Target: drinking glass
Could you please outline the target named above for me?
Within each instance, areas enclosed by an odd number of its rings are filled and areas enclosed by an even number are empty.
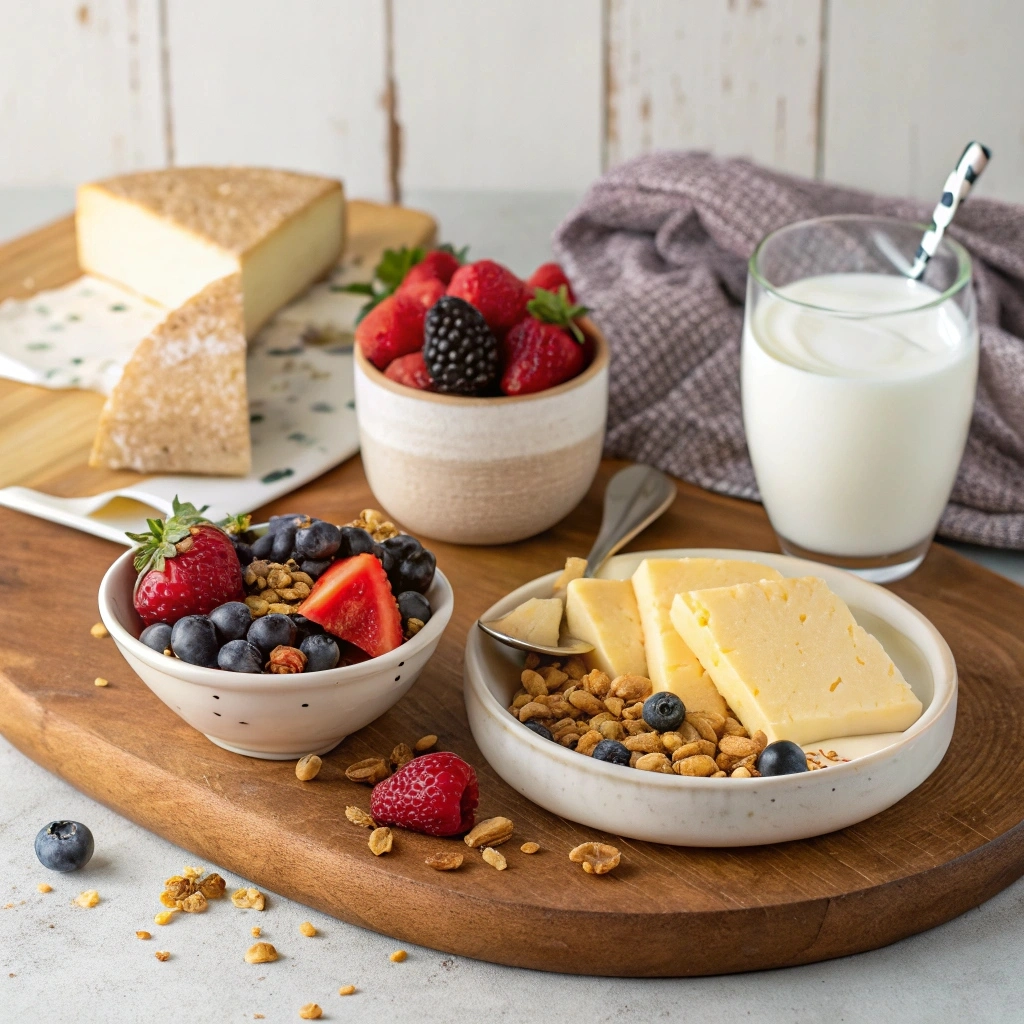
[[[921,282],[908,277],[925,226],[892,218],[840,215],[793,223],[766,236],[750,258],[742,349],[742,404],[747,442],[763,502],[783,552],[847,568],[875,582],[888,582],[910,574],[923,560],[955,481],[971,421],[978,370],[978,331],[969,255],[957,242],[944,237]]]

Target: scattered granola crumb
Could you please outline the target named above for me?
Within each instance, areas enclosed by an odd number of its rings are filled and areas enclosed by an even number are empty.
[[[621,858],[620,852],[611,845],[591,842],[579,845],[569,853],[569,859],[575,863],[580,863],[585,872],[598,875],[607,873],[619,865]]]
[[[405,950],[397,950],[390,954],[389,960],[392,962],[397,963],[403,962],[407,959],[408,955]]]
[[[539,851],[540,847],[538,843],[530,841],[523,844],[520,848],[523,853],[530,855],[534,854]]]
[[[351,985],[346,985],[339,988],[339,995],[344,996],[353,995],[356,991],[356,986],[349,984]]]
[[[163,926],[169,924],[177,910],[176,909],[172,909],[159,912],[155,915],[154,920],[157,925]]]
[[[322,1015],[322,1009],[317,1003],[309,1003],[300,1008],[299,1013],[299,1017],[303,1019],[319,1019]]]
[[[157,960],[163,962],[167,961],[170,957],[169,951],[156,951],[154,955]]]
[[[309,754],[304,756],[296,763],[295,770],[296,777],[301,781],[309,781],[315,778],[318,774],[322,765],[322,759],[317,755],[313,754]]]
[[[91,635],[95,638],[104,638],[109,636],[108,631],[102,622],[96,622],[90,629]]]
[[[485,847],[482,852],[482,857],[484,861],[499,871],[505,870],[507,866],[506,858],[500,852],[490,847]]]
[[[437,735],[429,734],[422,737],[415,742],[414,747],[415,752],[421,753],[428,750],[436,744],[438,740]]]
[[[261,934],[261,928],[257,926],[251,927],[251,933],[252,937],[259,937]]]
[[[299,930],[305,937],[314,937],[317,933],[317,929],[313,926],[311,922],[307,921],[299,925]]]
[[[52,892],[52,886],[44,882],[37,885],[37,891],[41,893],[47,893]]]
[[[144,930],[140,930],[135,933],[137,938],[141,940],[148,940],[152,937],[150,932]]]
[[[278,954],[275,948],[272,944],[265,942],[258,942],[250,947],[245,956],[245,962],[252,964],[261,964],[276,961],[278,958]]]
[[[96,677],[94,681],[94,685],[98,687],[105,687],[109,685],[109,681],[102,677]]]
[[[99,903],[100,898],[97,890],[86,890],[81,893],[75,898],[74,903],[79,906],[85,908],[93,908]]]
[[[370,814],[358,807],[349,805],[345,809],[345,813],[346,817],[349,821],[357,826],[375,828],[377,827],[376,823]]]
[[[426,865],[438,871],[446,871],[455,870],[462,866],[464,858],[462,853],[456,852],[434,854],[424,860]]]
[[[233,893],[231,899],[234,906],[240,909],[253,909],[262,912],[265,908],[265,897],[260,891],[252,887],[248,888],[240,888]]]
[[[368,841],[369,848],[375,856],[380,856],[391,851],[393,844],[393,834],[390,828],[386,827],[378,827],[371,832]]]
[[[260,1013],[254,1013],[253,1016],[254,1019],[265,1019],[264,1014]]]
[[[501,816],[497,816],[480,822],[464,837],[464,842],[471,848],[475,848],[500,845],[510,838],[514,830],[514,826],[511,820]]]

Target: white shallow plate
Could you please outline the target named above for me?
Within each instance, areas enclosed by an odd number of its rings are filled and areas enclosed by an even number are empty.
[[[820,835],[855,824],[895,804],[927,779],[940,762],[951,740],[956,714],[957,672],[950,648],[932,624],[914,608],[885,589],[837,568],[776,554],[724,549],[674,549],[621,555],[609,560],[599,575],[608,578],[628,578],[644,557],[736,558],[760,562],[790,577],[813,575],[822,578],[849,605],[857,621],[883,644],[924,706],[922,717],[903,733],[829,741],[817,746],[851,759],[819,771],[779,777],[744,780],[692,778],[646,772],[600,762],[545,740],[519,724],[506,710],[518,685],[524,656],[492,640],[474,626],[468,635],[465,659],[465,699],[471,731],[486,760],[508,784],[535,803],[569,820],[629,838],[683,846],[734,847],[775,843]],[[483,619],[498,618],[529,598],[550,596],[556,572],[522,586],[484,613]]]

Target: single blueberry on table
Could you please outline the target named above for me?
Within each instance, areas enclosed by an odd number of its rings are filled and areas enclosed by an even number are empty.
[[[809,770],[807,765],[806,754],[798,744],[787,740],[780,740],[767,745],[758,757],[757,768],[761,776],[775,776],[805,772]]]
[[[324,634],[313,634],[303,639],[300,645],[300,649],[307,657],[306,671],[311,672],[328,670],[336,667],[340,659],[340,649],[334,639]]]
[[[172,627],[166,623],[159,622],[151,624],[144,629],[139,637],[142,642],[155,651],[161,654],[171,646]]]
[[[432,611],[429,603],[425,596],[415,591],[406,591],[398,594],[397,601],[403,623],[403,628],[407,627],[409,618],[416,618],[425,624],[431,617]]]
[[[652,695],[643,703],[642,714],[643,720],[653,729],[660,732],[673,731],[681,725],[685,718],[686,710],[682,700],[676,695],[668,691],[661,691]]]
[[[245,638],[252,622],[252,616],[249,607],[242,602],[228,602],[212,610],[208,617],[214,624],[219,642],[224,643]]]
[[[262,673],[264,661],[263,655],[260,649],[246,639],[234,639],[225,644],[218,653],[217,664],[220,669],[228,671],[250,673]]]
[[[594,759],[619,765],[628,766],[630,762],[631,753],[623,744],[615,740],[606,739],[599,742],[592,753]]]
[[[273,649],[279,646],[294,646],[297,633],[296,625],[288,615],[273,613],[254,620],[248,631],[247,637],[248,641],[260,649],[264,656],[268,656]]]
[[[206,615],[190,615],[178,620],[172,628],[170,647],[175,655],[181,660],[191,664],[213,668],[217,666],[217,657],[219,645],[213,622]]]
[[[62,872],[77,870],[88,863],[94,853],[94,840],[91,831],[81,823],[72,821],[54,821],[40,830],[36,837],[34,846],[36,855],[42,865],[49,869]]]
[[[367,531],[357,527],[346,526],[341,528],[341,544],[337,553],[338,557],[347,557],[365,553],[374,553],[375,543],[372,536]]]
[[[328,559],[338,551],[341,545],[341,530],[332,524],[322,521],[315,521],[308,527],[299,529],[295,535],[295,556],[297,560],[321,560]]]
[[[531,719],[524,723],[526,728],[545,739],[549,740],[553,740],[553,736],[549,729],[539,722],[533,719]]]

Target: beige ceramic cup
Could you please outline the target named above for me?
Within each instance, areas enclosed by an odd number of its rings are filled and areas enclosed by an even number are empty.
[[[355,394],[363,463],[369,485],[383,509],[410,531],[432,539],[467,544],[500,544],[524,539],[547,529],[566,516],[586,494],[599,466],[606,423],[609,355],[606,340],[592,323],[584,321],[585,330],[595,339],[595,359],[580,376],[553,389],[520,397],[472,398],[417,391],[389,380],[355,348]]]

